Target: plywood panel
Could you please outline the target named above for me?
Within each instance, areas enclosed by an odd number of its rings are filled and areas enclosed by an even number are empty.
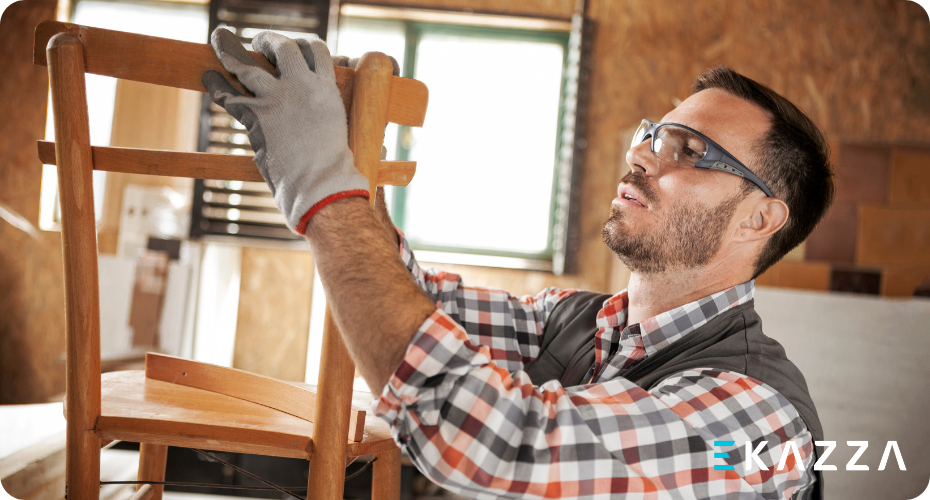
[[[921,267],[930,266],[930,210],[900,209],[865,205],[860,208],[860,218],[858,252],[859,264],[874,265]]]
[[[841,144],[837,162],[834,166],[836,173],[836,200],[843,201],[882,203],[887,202],[891,172],[891,151],[890,147],[870,146],[855,144]]]
[[[0,404],[41,402],[64,391],[64,351],[65,345],[63,288],[60,239],[58,233],[39,232],[33,237],[0,218],[0,351]],[[0,21],[0,64],[3,68],[0,87],[0,117],[0,159],[0,204],[18,213],[34,226],[38,225],[40,181],[42,168],[35,155],[35,141],[44,137],[48,86],[47,69],[32,65],[32,32],[40,21],[53,19],[56,6],[54,1],[31,0],[15,3],[6,9]]]
[[[313,262],[309,251],[281,250],[248,247],[243,249],[236,338],[234,352],[233,367],[283,380],[304,381],[309,331],[313,277]]]
[[[917,286],[925,281],[930,281],[930,267],[923,268],[891,268],[884,271],[882,278],[882,286],[881,295],[888,297],[912,297]]]
[[[823,291],[829,290],[830,284],[830,266],[824,263],[788,261],[782,260],[770,268],[756,279],[756,286],[790,288],[802,290]]]
[[[892,170],[890,202],[897,206],[923,207],[930,208],[930,148],[898,148],[895,152]]]
[[[836,201],[823,219],[806,241],[805,258],[812,260],[818,260],[851,263],[855,263],[858,225],[858,203],[850,201]]]

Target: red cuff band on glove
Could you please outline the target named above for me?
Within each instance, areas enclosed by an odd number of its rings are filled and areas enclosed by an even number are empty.
[[[301,218],[297,225],[296,229],[300,235],[305,235],[306,225],[315,214],[324,207],[333,202],[346,198],[354,196],[361,196],[367,199],[371,198],[369,190],[357,189],[358,190],[353,190],[338,192],[330,195],[324,198],[311,207]]]

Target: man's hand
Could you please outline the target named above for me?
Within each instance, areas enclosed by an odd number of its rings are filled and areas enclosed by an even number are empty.
[[[255,155],[254,160],[272,192],[277,206],[285,216],[289,227],[299,234],[303,234],[308,220],[323,207],[337,200],[353,196],[368,197],[368,181],[355,167],[348,141],[346,112],[336,84],[333,61],[325,44],[321,40],[291,39],[272,32],[262,32],[254,37],[251,45],[277,67],[277,77],[270,75],[254,61],[235,36],[221,27],[212,33],[211,42],[220,61],[255,97],[245,96],[234,89],[219,73],[211,71],[204,74],[203,83],[214,102],[223,107],[246,127]]]

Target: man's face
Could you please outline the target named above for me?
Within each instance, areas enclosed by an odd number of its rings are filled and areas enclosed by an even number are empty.
[[[617,198],[613,200],[610,217],[603,230],[603,240],[632,271],[644,274],[703,267],[712,260],[726,240],[734,213],[744,198],[742,178],[724,172],[680,166],[660,161],[650,150],[650,138],[627,151],[626,161],[633,168],[620,182]],[[686,125],[708,136],[752,169],[753,165],[752,145],[768,131],[770,120],[766,113],[755,105],[717,89],[710,89],[692,95],[660,121]]]

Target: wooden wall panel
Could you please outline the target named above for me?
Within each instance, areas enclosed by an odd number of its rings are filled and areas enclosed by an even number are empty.
[[[930,210],[897,209],[863,205],[860,209],[858,260],[860,264],[883,266],[930,267]]]
[[[831,269],[829,265],[821,263],[801,262],[783,260],[770,268],[756,279],[756,285],[761,286],[779,287],[817,291],[829,291]]]
[[[930,280],[930,266],[911,269],[903,268],[893,268],[885,270],[882,277],[882,285],[881,295],[888,297],[912,297],[918,285],[925,281]]]
[[[902,206],[921,207],[930,209],[930,148],[898,148],[895,152],[892,170],[890,202],[896,206]]]
[[[65,331],[61,247],[58,233],[39,232],[35,238],[0,219],[0,404],[40,403],[64,391],[65,374],[64,367]],[[0,204],[19,213],[35,227],[38,223],[40,182],[42,167],[36,156],[36,141],[44,137],[48,86],[47,68],[33,66],[31,54],[34,27],[41,21],[53,19],[56,6],[54,1],[29,0],[15,3],[4,12],[0,24],[0,66],[3,70],[0,86],[0,117]]]
[[[313,261],[309,251],[267,249],[246,247],[242,253],[241,276],[236,337],[234,351],[233,367],[285,380],[304,381],[309,332],[313,277]]]
[[[594,22],[593,62],[587,128],[588,132],[581,200],[581,242],[576,275],[557,278],[550,274],[455,266],[467,283],[486,284],[534,292],[550,285],[616,292],[626,273],[621,264],[601,241],[600,233],[616,189],[628,144],[626,137],[644,117],[657,120],[688,96],[691,83],[699,72],[722,63],[773,88],[801,107],[836,141],[871,143],[930,143],[930,22],[921,7],[911,2],[887,0],[827,0],[823,1],[711,0],[690,3],[678,0],[588,0],[587,16]],[[494,12],[511,13],[534,11],[539,15],[555,12],[549,2],[538,7],[516,0],[497,3]],[[448,0],[395,0],[422,7],[463,7]],[[570,15],[572,7],[567,2],[558,8]]]

